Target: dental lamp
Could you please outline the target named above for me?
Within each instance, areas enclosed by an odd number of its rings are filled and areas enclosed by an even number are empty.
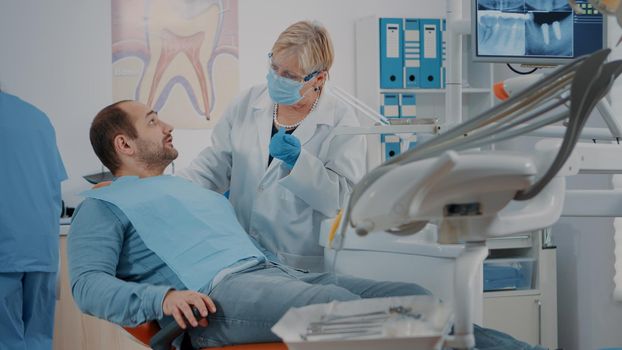
[[[574,150],[584,125],[592,110],[610,89],[614,79],[622,72],[622,61],[605,62],[610,50],[606,49],[578,59],[547,75],[502,103],[430,140],[384,163],[367,174],[354,188],[346,205],[333,246],[338,250],[343,244],[344,234],[350,225],[359,236],[385,231],[400,235],[417,233],[429,222],[439,224],[438,243],[465,243],[465,248],[457,262],[454,277],[454,335],[447,338],[446,346],[468,350],[474,347],[471,302],[473,293],[482,287],[474,284],[474,278],[488,253],[485,243],[486,239],[542,229],[555,223],[561,215],[565,196],[565,175],[576,174]],[[567,119],[567,124],[561,144],[554,142],[538,143],[535,154],[526,154],[496,151],[473,151],[478,147],[520,136]]]

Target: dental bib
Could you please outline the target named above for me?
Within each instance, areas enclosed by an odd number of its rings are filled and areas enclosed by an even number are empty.
[[[121,177],[108,186],[83,192],[83,196],[108,202],[119,208],[128,218],[147,247],[168,265],[188,289],[197,291],[209,285],[216,275],[222,270],[242,260],[253,258],[264,260],[264,255],[254,246],[241,226],[229,201],[222,195],[195,185],[181,178],[173,176],[158,176],[140,179],[136,177]]]

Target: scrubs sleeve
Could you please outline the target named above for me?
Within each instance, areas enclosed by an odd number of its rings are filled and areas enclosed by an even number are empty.
[[[59,151],[57,147],[55,145],[55,155],[57,167],[57,171],[58,181],[61,182],[68,179],[68,176],[66,172],[62,158]]]
[[[48,153],[50,161],[48,165],[53,171],[57,181],[61,182],[68,179],[68,176],[60,153],[58,149],[56,135],[55,130],[50,120],[45,116],[45,122],[47,127],[45,130],[45,140],[49,153]]]
[[[300,155],[289,175],[278,181],[289,190],[315,210],[328,217],[334,217],[345,202],[345,198],[349,195],[354,184],[360,180],[365,173],[366,165],[366,141],[364,136],[356,135],[341,135],[333,138],[330,142],[325,160],[302,148]]]
[[[163,318],[162,303],[165,295],[171,288],[167,286],[158,286],[124,281],[116,278],[116,270],[123,245],[125,231],[130,225],[128,219],[119,211],[113,211],[110,204],[94,199],[86,199],[78,208],[72,222],[68,240],[68,257],[71,288],[74,300],[82,312],[125,326],[135,326],[150,320]]]
[[[231,140],[232,120],[238,109],[234,102],[225,112],[212,131],[211,138],[211,145],[204,149],[191,163],[188,167],[177,173],[177,175],[211,190],[223,193],[229,189],[232,165],[232,144]]]

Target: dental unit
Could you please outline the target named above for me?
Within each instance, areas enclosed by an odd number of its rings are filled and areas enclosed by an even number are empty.
[[[372,235],[376,232],[387,232],[397,235],[408,235],[418,233],[429,223],[438,224],[438,244],[465,244],[455,266],[454,281],[454,335],[447,338],[446,346],[468,349],[474,347],[472,297],[481,287],[474,280],[487,254],[486,239],[546,228],[556,222],[562,214],[565,198],[565,176],[577,174],[582,161],[581,152],[592,152],[586,144],[577,144],[584,125],[594,107],[608,92],[614,79],[622,72],[622,61],[605,62],[610,50],[601,50],[589,56],[580,58],[548,75],[499,105],[386,162],[367,174],[355,187],[344,210],[340,222],[335,224],[336,234],[332,246],[336,251],[343,247],[346,232],[350,226],[359,236]],[[561,142],[545,140],[537,144],[533,154],[484,150],[478,148],[536,131],[547,126],[567,119],[564,138]],[[619,149],[605,149],[600,154],[619,153]]]

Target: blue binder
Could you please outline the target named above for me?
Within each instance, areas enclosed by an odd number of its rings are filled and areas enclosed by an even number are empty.
[[[380,113],[384,116],[388,118],[399,118],[400,116],[399,95],[394,93],[386,93],[380,95],[383,101]]]
[[[382,18],[379,20],[380,40],[380,88],[388,89],[393,88],[403,88],[403,50],[402,46],[403,38],[403,19],[399,18]]]
[[[383,162],[396,156],[400,154],[401,146],[399,137],[395,135],[391,134],[380,134],[381,139],[382,153],[384,155]]]
[[[416,98],[415,94],[401,94],[401,105],[400,118],[416,118]]]
[[[420,19],[421,56],[420,77],[420,88],[441,88],[442,43],[441,28],[441,19]]]
[[[418,19],[405,19],[404,42],[404,57],[405,79],[405,84],[406,88],[418,88],[420,79],[420,24]]]
[[[444,88],[446,87],[446,57],[447,53],[446,42],[446,19],[441,20],[442,24],[441,35],[442,47],[441,58],[442,56],[441,73],[441,87]]]

